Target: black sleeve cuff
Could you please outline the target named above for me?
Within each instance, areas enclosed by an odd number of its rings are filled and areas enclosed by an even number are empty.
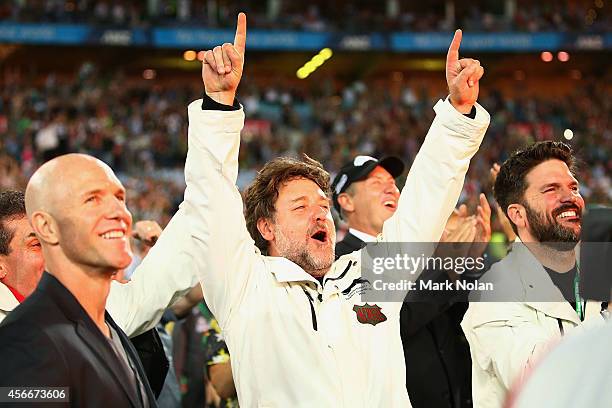
[[[235,97],[232,105],[227,105],[217,102],[211,98],[204,92],[202,106],[202,110],[206,110],[229,111],[234,111],[240,109],[240,105],[237,99]]]
[[[465,114],[463,115],[471,119],[475,119],[476,115],[476,108],[474,105],[471,110],[468,114]]]

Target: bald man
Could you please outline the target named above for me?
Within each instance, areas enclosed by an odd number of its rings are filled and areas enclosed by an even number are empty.
[[[68,387],[70,403],[75,406],[100,407],[116,406],[151,407],[156,406],[155,399],[135,350],[124,333],[105,310],[108,295],[113,277],[130,264],[132,257],[129,241],[132,228],[132,218],[125,204],[125,190],[111,169],[101,161],[87,155],[71,154],[56,158],[44,164],[32,177],[27,187],[25,198],[27,217],[42,247],[46,269],[36,290],[6,318],[0,327],[0,387]]]

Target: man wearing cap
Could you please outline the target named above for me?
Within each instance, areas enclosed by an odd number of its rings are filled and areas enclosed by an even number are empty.
[[[414,408],[429,407],[451,408],[461,406],[461,401],[469,398],[471,384],[463,379],[470,377],[469,352],[458,340],[458,321],[462,318],[454,316],[456,307],[449,309],[453,304],[452,293],[441,292],[427,301],[417,301],[407,298],[400,311],[400,328],[406,365],[406,385],[412,405]],[[394,180],[404,172],[404,163],[397,157],[388,157],[380,160],[367,156],[358,156],[342,167],[332,183],[332,197],[334,206],[344,221],[348,224],[349,230],[344,239],[336,244],[336,256],[340,257],[363,248],[367,243],[376,241],[376,237],[383,231],[383,223],[395,213],[400,193]],[[434,273],[428,275],[432,280],[434,275],[443,280],[447,279],[445,274]]]
[[[338,242],[335,249],[337,258],[362,248],[366,242],[374,242],[378,234],[382,232],[383,223],[395,212],[400,196],[400,192],[395,183],[395,179],[403,173],[405,167],[403,162],[397,157],[389,157],[379,160],[369,156],[358,156],[341,168],[332,185],[333,199],[334,206],[349,226],[349,230],[342,241]]]

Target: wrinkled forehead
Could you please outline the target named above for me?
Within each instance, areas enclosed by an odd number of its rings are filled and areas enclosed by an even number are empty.
[[[322,200],[328,201],[329,199],[323,190],[312,180],[304,178],[294,178],[283,183],[279,188],[277,202],[277,207],[301,200],[306,200],[313,201],[317,200],[324,201]]]

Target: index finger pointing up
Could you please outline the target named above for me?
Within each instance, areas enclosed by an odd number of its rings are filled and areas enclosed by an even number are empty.
[[[447,57],[447,66],[454,65],[458,61],[459,57],[459,51],[460,45],[462,38],[462,32],[459,28],[458,30],[456,30],[453,38],[448,50]]]
[[[234,46],[238,52],[243,56],[245,52],[246,38],[246,17],[245,13],[240,12],[238,16],[237,25],[234,42]]]

